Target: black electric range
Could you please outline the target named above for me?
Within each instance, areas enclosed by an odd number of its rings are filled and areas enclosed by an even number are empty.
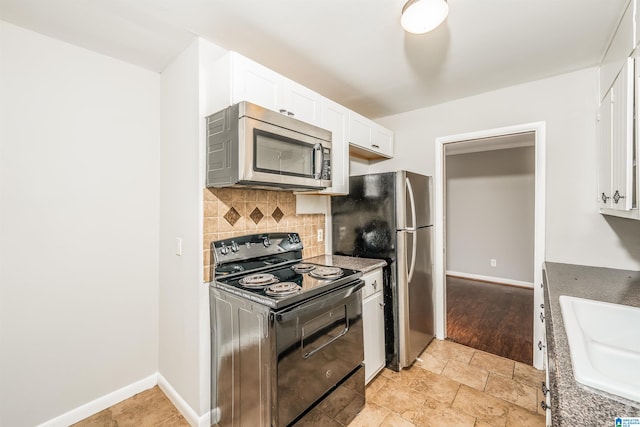
[[[317,264],[305,263],[302,259],[302,243],[297,233],[264,233],[238,237],[212,242],[212,250],[214,257],[213,275],[214,279],[212,286],[275,309],[282,308],[332,291],[353,283],[363,274],[359,271]]]

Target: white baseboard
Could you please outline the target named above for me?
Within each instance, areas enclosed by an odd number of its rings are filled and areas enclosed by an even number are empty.
[[[158,372],[158,385],[160,388],[167,396],[192,427],[210,427],[212,424],[211,420],[217,421],[217,412],[214,410],[199,417],[192,407],[182,398],[168,381]]]
[[[475,274],[466,273],[451,271],[446,271],[446,276],[452,276],[474,280],[490,282],[515,286],[529,288],[533,288],[534,284],[531,282],[520,281],[516,280],[497,277],[479,275]]]
[[[160,373],[156,373],[141,380],[126,386],[74,409],[57,417],[40,424],[38,427],[65,427],[78,422],[152,387],[158,385],[160,388],[192,427],[209,427],[212,425],[211,420],[215,422],[219,421],[219,412],[217,408],[210,412],[200,416],[195,412]]]
[[[39,425],[39,427],[61,427],[70,425],[78,422],[107,408],[150,388],[154,387],[157,383],[157,374],[153,374],[143,379],[114,391],[106,395],[87,403]]]

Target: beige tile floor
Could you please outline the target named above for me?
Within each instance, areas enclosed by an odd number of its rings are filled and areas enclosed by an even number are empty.
[[[157,426],[168,427],[189,427],[189,424],[160,389],[156,386],[151,388],[87,418],[74,425],[80,427],[153,427]]]
[[[448,341],[434,340],[412,367],[399,373],[385,369],[368,385],[366,393],[367,406],[348,427],[438,427],[442,426],[497,427],[512,427],[545,426],[545,417],[538,403],[543,399],[540,385],[545,373],[527,365]]]
[[[412,367],[399,373],[385,369],[368,385],[366,392],[366,407],[348,427],[439,427],[443,426],[478,427],[514,427],[545,426],[545,417],[538,404],[543,399],[540,386],[545,374],[527,365],[448,341],[434,340]],[[76,426],[86,427],[99,426],[121,427],[136,426],[163,426],[168,427],[189,426],[186,421],[157,386],[79,422]]]

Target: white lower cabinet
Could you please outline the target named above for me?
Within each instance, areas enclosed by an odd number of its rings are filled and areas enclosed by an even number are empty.
[[[364,347],[365,382],[368,383],[384,368],[385,364],[384,319],[384,307],[382,273],[382,269],[380,268],[364,275],[365,286],[363,290],[363,313]]]

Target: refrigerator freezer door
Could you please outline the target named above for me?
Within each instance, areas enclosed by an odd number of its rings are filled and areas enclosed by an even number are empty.
[[[395,181],[395,172],[380,174],[350,177],[350,195],[331,197],[333,254],[380,259],[395,259],[395,232],[396,228],[395,215],[396,204]]]
[[[405,171],[399,171],[397,176],[398,208],[397,206],[398,224],[398,229],[410,229],[423,227],[433,225],[431,214],[432,210],[431,202],[432,178],[427,176]]]
[[[398,231],[398,269],[397,284],[398,288],[399,350],[400,368],[410,366],[425,348],[434,336],[434,316],[433,301],[432,252],[431,247],[432,227],[425,227],[412,231]],[[411,280],[409,280],[409,271],[413,264],[413,269]]]

